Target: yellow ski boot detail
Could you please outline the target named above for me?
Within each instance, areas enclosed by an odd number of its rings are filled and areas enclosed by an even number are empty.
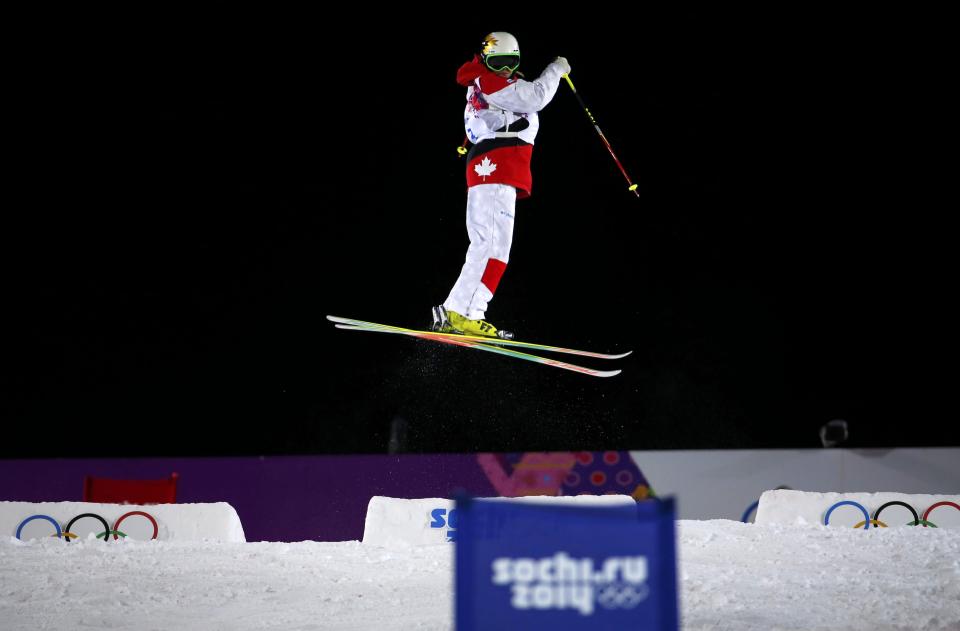
[[[470,319],[456,312],[441,307],[434,307],[434,323],[432,329],[436,331],[463,334],[473,336],[506,339],[513,339],[514,333],[498,329],[493,325],[483,320]]]
[[[483,320],[469,319],[462,315],[452,311],[447,310],[447,315],[451,325],[454,329],[461,332],[466,335],[506,339],[513,339],[513,334],[506,331],[499,330],[492,324]]]

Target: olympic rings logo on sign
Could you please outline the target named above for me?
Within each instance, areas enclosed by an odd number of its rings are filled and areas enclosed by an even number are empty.
[[[921,518],[915,509],[907,503],[897,500],[888,502],[879,507],[871,518],[866,508],[859,503],[851,500],[843,500],[835,503],[827,510],[824,519],[824,526],[829,525],[830,517],[834,510],[841,506],[849,505],[859,509],[865,518],[852,527],[856,529],[863,527],[864,530],[869,529],[870,525],[877,527],[888,527],[886,523],[880,521],[879,516],[883,510],[891,506],[901,506],[907,508],[915,519],[911,522],[904,524],[909,526],[938,527],[934,523],[928,520],[931,512],[935,509],[942,506],[950,506],[960,511],[960,504],[948,501],[936,502],[926,510]]]
[[[629,608],[634,608],[641,602],[646,599],[649,594],[649,585],[643,584],[638,586],[624,583],[610,583],[599,590],[597,597],[597,602],[606,609]]]
[[[30,521],[43,520],[50,522],[56,530],[55,536],[64,539],[68,542],[73,538],[78,538],[71,530],[72,526],[82,518],[92,518],[97,520],[103,525],[104,531],[95,536],[108,541],[111,534],[115,540],[121,536],[126,537],[127,535],[119,530],[120,524],[130,516],[142,516],[148,519],[153,527],[153,534],[151,539],[157,539],[159,530],[157,521],[148,513],[141,511],[131,511],[118,518],[111,529],[106,521],[102,516],[92,513],[83,513],[72,518],[62,530],[58,521],[47,515],[39,514],[28,517],[19,524],[16,533],[16,538],[20,540],[23,529]]]

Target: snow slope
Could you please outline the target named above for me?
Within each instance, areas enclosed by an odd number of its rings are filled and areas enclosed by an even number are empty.
[[[68,544],[52,539],[25,542],[8,537],[0,541],[0,629],[161,629],[165,630],[328,629],[332,630],[452,629],[452,547],[446,545],[389,549],[356,542],[251,543],[99,541],[89,539]],[[678,521],[682,625],[686,630],[865,630],[960,630],[960,531],[902,527],[866,531],[835,527],[743,524],[731,521]]]

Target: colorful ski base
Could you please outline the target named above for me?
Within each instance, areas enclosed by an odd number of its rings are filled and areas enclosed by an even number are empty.
[[[327,319],[334,323],[358,327],[392,331],[409,335],[416,333],[432,338],[447,338],[462,341],[470,341],[499,346],[510,346],[535,350],[568,354],[607,360],[619,359],[630,355],[632,351],[619,354],[606,354],[521,341],[443,333],[411,329],[328,315]]]
[[[459,346],[508,356],[596,377],[611,377],[619,374],[622,370],[603,371],[509,349],[478,342],[464,336],[452,335],[439,336],[429,332],[413,330],[404,330],[397,328],[388,328],[350,325],[337,323],[336,328],[347,330],[369,332],[375,332],[408,336],[431,341]]]

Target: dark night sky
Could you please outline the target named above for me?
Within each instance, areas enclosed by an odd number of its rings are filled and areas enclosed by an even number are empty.
[[[929,86],[902,53],[896,22],[869,25],[857,16],[737,15],[679,11],[580,17],[572,7],[556,24],[527,18],[454,19],[426,28],[411,14],[330,16],[319,13],[240,12],[223,5],[200,14],[131,16],[127,27],[77,35],[34,58],[37,69],[18,98],[25,140],[14,175],[25,194],[8,206],[4,242],[7,331],[0,407],[5,427],[0,456],[184,455],[385,452],[392,423],[403,427],[400,449],[412,451],[818,447],[818,427],[832,418],[848,419],[854,448],[960,444],[955,423],[941,425],[929,396],[947,381],[911,351],[940,339],[938,233],[896,191],[915,189],[908,167],[915,136],[924,136]],[[534,196],[519,203],[512,261],[487,317],[526,340],[598,350],[633,350],[620,376],[604,381],[496,356],[399,338],[336,331],[325,314],[422,327],[456,278],[466,247],[464,165],[453,150],[462,140],[463,91],[453,75],[491,29],[517,35],[529,79],[557,54],[570,59],[573,80],[642,194],[634,198],[566,85],[543,113],[534,158]]]

